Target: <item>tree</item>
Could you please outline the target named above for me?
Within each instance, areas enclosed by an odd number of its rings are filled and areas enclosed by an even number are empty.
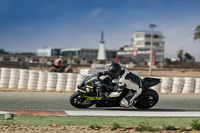
[[[0,54],[8,54],[8,52],[3,49],[0,49]]]
[[[178,51],[177,57],[178,57],[180,61],[183,61],[183,50],[182,49]]]
[[[186,52],[184,55],[184,59],[186,62],[189,61],[194,61],[194,57],[190,55],[190,54]]]
[[[194,40],[200,39],[200,25],[198,25],[195,30],[194,36]]]

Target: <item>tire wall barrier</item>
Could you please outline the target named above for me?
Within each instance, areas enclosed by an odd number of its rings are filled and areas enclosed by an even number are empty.
[[[31,70],[24,69],[8,68],[0,68],[0,88],[19,89],[20,91],[20,89],[44,91],[76,91],[77,86],[79,85],[86,76],[86,75],[70,73],[59,73],[43,71]]]
[[[0,88],[19,89],[33,90],[40,91],[67,91],[72,92],[77,90],[77,86],[82,82],[82,80],[87,76],[82,74],[66,73],[60,73],[32,70],[21,69],[11,68],[0,68]],[[187,94],[189,93],[200,94],[200,78],[188,77],[182,78],[184,77],[154,77],[161,79],[161,83],[155,86],[151,87],[153,89],[161,93],[170,93]]]
[[[170,77],[162,77],[161,80],[162,81],[161,84],[160,92],[163,93],[170,93],[172,88],[172,78]]]

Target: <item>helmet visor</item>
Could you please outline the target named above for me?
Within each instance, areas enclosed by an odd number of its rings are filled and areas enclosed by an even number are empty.
[[[109,77],[113,79],[114,79],[118,78],[118,74],[117,73],[109,72]]]

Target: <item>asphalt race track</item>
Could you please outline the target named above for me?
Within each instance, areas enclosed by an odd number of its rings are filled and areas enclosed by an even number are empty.
[[[149,112],[157,114],[153,116],[163,116],[162,112],[172,112],[172,115],[172,116],[176,116],[179,114],[180,115],[185,112],[190,112],[187,114],[192,114],[192,116],[199,116],[200,114],[200,95],[184,95],[166,94],[162,94],[160,95],[160,99],[157,105],[154,107],[148,110],[138,110],[134,108],[122,109],[124,108],[100,108],[92,107],[88,109],[77,109],[71,106],[69,102],[69,98],[72,93],[47,92],[0,92],[0,111],[24,110],[29,111],[35,110],[36,111],[61,111],[66,110],[67,113],[73,115],[77,115],[76,112],[79,111],[78,113],[82,112],[83,114],[90,111],[94,112],[94,114],[97,114],[102,111],[107,112],[111,111],[113,115],[113,111],[114,111],[119,114],[119,111],[127,111],[131,112],[134,111],[136,116],[141,114],[141,111],[144,111],[143,115],[144,114]],[[178,114],[174,114],[173,115],[174,112],[178,112]],[[71,113],[74,112],[76,113]],[[91,112],[89,113],[92,114]]]

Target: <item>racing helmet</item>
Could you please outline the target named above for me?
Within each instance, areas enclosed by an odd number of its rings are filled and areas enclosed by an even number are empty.
[[[109,66],[108,70],[109,76],[110,78],[115,79],[119,77],[122,71],[122,70],[121,66],[117,63],[113,63]]]

